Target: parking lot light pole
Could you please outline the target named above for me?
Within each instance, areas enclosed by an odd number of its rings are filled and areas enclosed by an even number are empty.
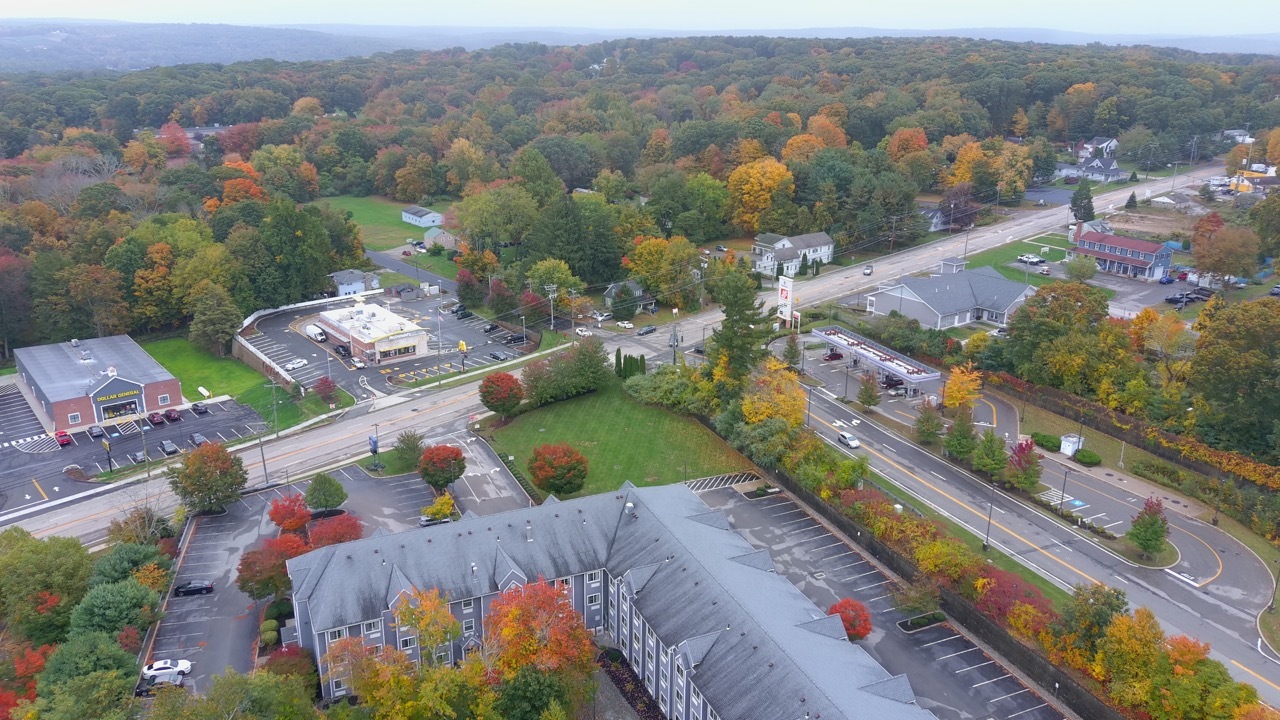
[[[1064,465],[1063,474],[1063,480],[1058,509],[1060,515],[1062,513],[1063,505],[1065,498],[1065,490],[1067,482],[1067,478],[1070,468]]]
[[[524,315],[521,315],[520,318],[522,325],[522,335],[527,338],[527,334],[526,319]]]
[[[992,516],[995,492],[995,482],[993,478],[990,484],[990,492],[988,506],[988,514],[986,530],[982,544],[982,548],[985,553],[989,548],[990,531],[992,523]]]

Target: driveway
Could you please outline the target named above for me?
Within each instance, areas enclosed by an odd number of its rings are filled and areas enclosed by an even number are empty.
[[[1068,205],[1074,191],[1070,189],[1051,187],[1036,187],[1027,189],[1025,193],[1025,199],[1030,202],[1035,203],[1042,200],[1048,205]]]
[[[947,622],[907,634],[895,624],[909,617],[894,606],[895,582],[856,549],[833,534],[784,494],[749,500],[731,488],[720,488],[699,493],[708,506],[725,511],[733,528],[756,547],[768,549],[778,570],[819,607],[825,609],[846,596],[862,602],[871,613],[873,632],[858,643],[891,674],[907,674],[919,704],[942,720],[985,717],[994,720],[1059,720],[1064,714],[1053,708],[1037,688],[1027,686],[1008,669]]]

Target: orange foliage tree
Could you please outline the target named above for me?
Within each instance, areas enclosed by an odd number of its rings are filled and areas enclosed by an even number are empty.
[[[828,615],[839,615],[849,640],[855,641],[865,638],[872,630],[870,615],[864,604],[850,598],[843,598],[829,608]]]
[[[358,516],[348,513],[318,521],[310,530],[308,534],[312,549],[360,539],[363,533],[363,525]]]
[[[286,532],[295,532],[303,528],[311,520],[311,513],[303,496],[297,492],[274,499],[271,504],[268,515],[272,522]]]
[[[493,654],[494,668],[505,679],[511,679],[521,667],[531,666],[540,671],[557,675],[570,686],[585,680],[593,670],[595,651],[581,616],[575,611],[568,596],[540,578],[521,587],[512,587],[492,601],[485,624],[485,645]]]

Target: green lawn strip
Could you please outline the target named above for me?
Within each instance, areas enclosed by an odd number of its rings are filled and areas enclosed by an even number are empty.
[[[1136,564],[1146,567],[1158,569],[1169,567],[1177,563],[1180,555],[1176,547],[1166,540],[1162,549],[1151,558],[1144,558],[1134,544],[1126,538],[1122,537],[1116,540],[1099,539],[1100,543],[1115,553]]]
[[[516,456],[515,467],[525,469],[535,447],[545,444],[567,443],[587,457],[589,469],[586,485],[576,496],[615,491],[626,479],[640,487],[674,483],[707,476],[752,470],[754,465],[694,420],[661,409],[634,402],[623,393],[620,382],[614,380],[593,394],[552,404],[524,414],[494,432],[494,448],[499,454]]]
[[[361,227],[361,237],[366,248],[374,250],[388,250],[405,244],[410,239],[422,239],[424,229],[401,221],[401,210],[409,204],[397,202],[380,196],[357,197],[351,196],[338,196],[319,199],[315,204],[320,205],[328,204],[333,209],[351,211],[353,221]],[[441,205],[428,208],[443,213],[447,206]]]
[[[16,366],[11,366],[9,367],[0,368],[0,376],[16,374]]]
[[[237,397],[257,386],[268,383],[264,377],[235,358],[227,357],[220,358],[192,344],[184,338],[170,338],[140,343],[143,349],[181,382],[185,397],[199,399],[198,387],[205,387],[213,396],[226,395]]]
[[[433,255],[429,253],[416,253],[410,257],[401,256],[400,259],[434,274],[452,279],[456,279],[459,269],[458,265],[443,254],[439,255]]]
[[[386,288],[407,284],[416,286],[420,284],[415,278],[394,271],[384,270],[379,273],[379,281],[381,287]]]
[[[896,500],[909,505],[923,514],[927,518],[941,522],[947,529],[950,535],[959,539],[969,548],[986,558],[998,568],[1015,574],[1034,585],[1057,607],[1062,607],[1070,601],[1071,595],[1034,571],[994,547],[990,547],[986,552],[982,552],[982,538],[937,512],[926,504],[883,477],[876,474],[876,481],[883,486],[891,489]]]
[[[387,444],[380,446],[380,452],[376,459],[371,456],[361,460],[356,463],[374,477],[390,477],[417,473],[417,467],[414,461],[402,461],[392,449],[396,438],[392,436],[385,439]],[[380,470],[371,470],[370,466],[375,462],[380,462],[384,467]]]

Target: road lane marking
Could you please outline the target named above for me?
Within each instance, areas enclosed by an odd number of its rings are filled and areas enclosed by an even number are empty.
[[[939,640],[924,644],[920,647],[927,647],[949,641],[961,637],[959,634],[956,634]]]
[[[32,481],[34,485],[41,495],[44,500],[48,500],[49,498],[36,479],[33,478]]]
[[[1232,659],[1232,664],[1243,670],[1269,686],[1277,690],[1280,690],[1280,686],[1272,682],[1256,672],[1242,664]]]
[[[990,660],[980,664],[963,668],[954,672],[954,674],[958,674],[970,670],[982,667],[989,665],[994,664],[995,660]]]

